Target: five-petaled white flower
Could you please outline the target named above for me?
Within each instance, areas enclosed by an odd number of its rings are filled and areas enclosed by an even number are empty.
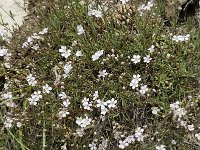
[[[147,85],[143,85],[142,87],[141,85],[140,91],[139,89],[140,94],[144,95],[148,90],[148,89]]]
[[[112,99],[107,101],[108,107],[111,108],[115,108],[117,103],[117,99],[116,101],[113,97]]]
[[[135,62],[135,64],[140,62],[141,60],[141,56],[139,55],[133,55],[133,58],[131,60],[134,64]]]
[[[49,92],[53,89],[47,84],[43,86],[43,93],[51,93]]]
[[[59,52],[62,54],[60,55],[67,59],[71,54],[71,50],[68,49],[68,51],[66,46],[65,46],[61,46],[61,49],[60,47]]]
[[[145,63],[149,63],[152,59],[150,56],[150,55],[145,56],[147,57],[143,57]]]
[[[101,70],[103,71],[99,71],[99,76],[98,74],[99,79],[101,77],[103,77],[103,78],[107,75],[109,74],[105,71],[107,70]]]

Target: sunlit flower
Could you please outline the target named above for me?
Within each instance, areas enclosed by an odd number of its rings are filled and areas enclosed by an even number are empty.
[[[84,30],[82,25],[78,25],[77,28],[77,34],[80,35],[84,33],[86,31]]]
[[[200,141],[200,133],[196,133],[198,134],[195,134],[195,137],[198,138],[196,139]]]
[[[129,144],[125,141],[120,140],[119,143],[118,147],[121,149],[125,149],[125,146],[126,148]]]
[[[133,58],[131,60],[134,64],[135,62],[135,64],[140,62],[141,60],[141,56],[139,55],[133,55]]]
[[[92,143],[88,145],[90,149],[91,150],[97,150],[97,146],[96,143],[92,142]]]
[[[92,56],[92,60],[94,61],[98,59],[99,59],[100,56],[103,55],[104,50],[99,50],[101,51],[98,51],[94,54]]]
[[[66,78],[69,74],[72,68],[73,68],[71,62],[68,62],[64,67],[64,71],[65,75],[64,73],[64,78]]]
[[[44,35],[44,34],[48,33],[48,28],[44,28],[43,30],[39,32],[40,35]]]
[[[153,53],[154,51],[155,46],[153,45],[151,45],[151,47],[147,49],[150,53]]]
[[[77,51],[75,55],[77,56],[75,57],[79,57],[83,56],[82,52],[81,51]]]
[[[88,14],[89,16],[93,16],[98,17],[96,18],[102,17],[103,13],[99,10],[91,9],[89,9]]]
[[[2,98],[7,99],[11,99],[12,97],[12,92],[8,92],[3,94],[2,93]]]
[[[113,97],[112,99],[107,101],[108,107],[109,108],[115,108],[117,103],[117,99],[116,101]]]
[[[107,70],[101,70],[103,71],[99,71],[99,76],[98,74],[99,79],[101,77],[103,77],[103,78],[107,75],[109,74],[105,71]]]
[[[149,62],[153,59],[148,55],[145,57],[143,57],[145,63],[151,63]]]
[[[61,49],[60,47],[59,52],[62,54],[60,55],[67,59],[71,54],[71,50],[67,49],[67,47],[65,46],[61,46]]]
[[[147,85],[142,85],[144,86],[141,86],[139,91],[140,93],[140,94],[144,95],[148,90],[148,89]]]
[[[179,42],[188,41],[190,36],[189,34],[188,34],[184,36],[182,35],[175,35],[172,37],[172,41]]]
[[[9,117],[7,117],[5,123],[4,121],[4,126],[7,128],[11,128],[13,124],[13,119]]]
[[[49,92],[53,89],[47,84],[42,87],[43,89],[43,93],[51,93]]]
[[[32,74],[29,74],[26,78],[27,81],[29,85],[34,86],[38,83],[37,82],[35,78],[35,77],[32,76]]]
[[[190,131],[194,131],[194,124],[190,124],[192,125],[188,125],[188,130]]]
[[[92,120],[93,119],[89,118],[86,114],[85,118],[81,117],[77,117],[76,119],[76,123],[82,128],[84,128],[88,126],[88,124],[89,126]]]
[[[165,146],[166,147],[165,145],[158,145],[160,146],[156,146],[156,150],[166,150]]]
[[[158,113],[159,111],[160,113],[160,109],[157,107],[152,107],[151,110],[152,110],[152,114],[153,114],[157,115]]]
[[[124,4],[128,2],[130,0],[120,0],[122,4]]]
[[[0,57],[5,56],[7,54],[8,50],[9,49],[1,48],[0,49]]]

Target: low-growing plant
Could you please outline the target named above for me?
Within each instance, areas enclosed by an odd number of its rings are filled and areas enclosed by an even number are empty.
[[[152,1],[145,2],[124,0],[114,1],[77,1],[69,0],[60,2],[56,5],[51,2],[40,3],[36,9],[30,26],[26,28],[22,28],[10,39],[6,38],[5,34],[1,34],[2,38],[0,52],[1,69],[0,78],[1,82],[0,89],[1,96],[0,100],[1,112],[1,149],[20,149],[24,150],[45,149],[79,150],[83,149],[98,150],[108,149],[112,150],[119,149],[155,150],[175,149],[200,149],[199,113],[199,48],[200,32],[186,21],[183,25],[172,21],[170,25],[166,25],[162,13],[163,7]]]

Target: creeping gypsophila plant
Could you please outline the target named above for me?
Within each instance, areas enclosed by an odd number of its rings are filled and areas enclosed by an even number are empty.
[[[199,94],[197,77],[198,73],[197,68],[199,64],[197,52],[198,45],[196,31],[187,29],[181,33],[173,26],[166,26],[160,6],[154,1],[139,1],[130,0],[108,1],[80,1],[76,2],[70,1],[62,1],[56,6],[49,2],[39,3],[35,10],[37,15],[37,24],[31,29],[22,28],[21,39],[14,37],[8,41],[1,30],[0,35],[5,42],[0,46],[0,104],[2,128],[0,132],[3,138],[4,149],[71,149],[75,150],[86,149],[94,150],[113,149],[155,149],[160,150],[181,148],[186,149],[198,149],[200,140],[199,121]]]

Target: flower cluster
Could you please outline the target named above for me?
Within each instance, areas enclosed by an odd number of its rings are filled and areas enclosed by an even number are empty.
[[[137,129],[136,127],[135,134],[134,135],[130,135],[123,140],[120,140],[119,143],[118,147],[121,149],[123,149],[127,147],[128,146],[130,145],[128,144],[134,143],[137,139],[138,142],[142,142],[144,139],[144,134],[143,136],[144,129],[140,127],[138,127]]]
[[[31,47],[32,49],[37,50],[39,47],[40,46],[36,43],[34,43],[34,40],[41,40],[42,39],[41,35],[43,35],[47,33],[48,33],[48,28],[44,28],[43,30],[38,33],[33,33],[33,35],[29,36],[26,41],[22,44],[22,48],[26,48]]]
[[[60,108],[59,114],[58,112],[58,116],[61,118],[65,118],[68,114],[69,115],[68,107],[70,104],[70,97],[65,94],[67,93],[64,92],[60,92],[62,93],[58,94],[59,98],[62,100],[62,106],[64,107]]]
[[[81,117],[77,117],[76,119],[76,123],[82,128],[84,128],[91,124],[92,119],[90,118],[86,115],[85,114],[85,118]]]

